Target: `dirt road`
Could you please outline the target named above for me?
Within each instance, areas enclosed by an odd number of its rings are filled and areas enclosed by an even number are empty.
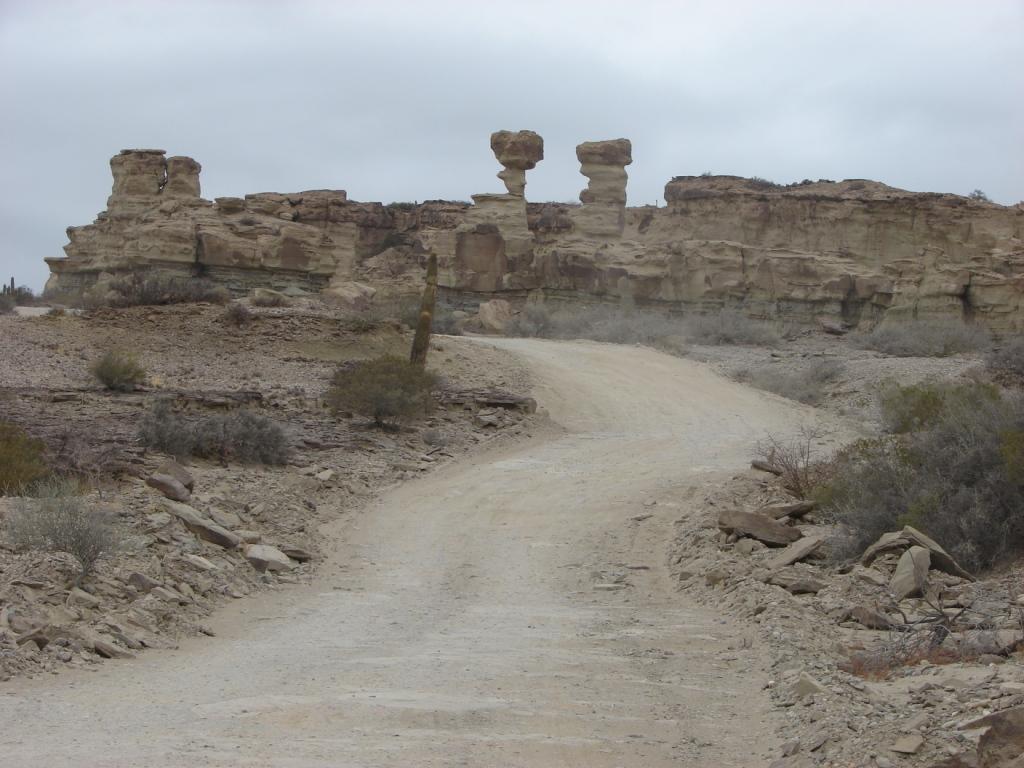
[[[360,517],[328,532],[338,541],[317,582],[233,604],[212,623],[219,637],[186,641],[178,650],[146,653],[140,660],[107,663],[100,671],[0,685],[0,763],[4,766],[272,766],[286,768],[365,766],[627,767],[764,765],[775,744],[762,671],[730,662],[726,649],[743,631],[705,608],[694,607],[674,591],[666,567],[673,520],[686,513],[689,495],[747,465],[752,444],[768,431],[785,432],[808,420],[808,410],[732,383],[698,364],[641,348],[532,340],[487,341],[523,356],[538,382],[535,395],[556,425],[515,448],[490,451],[396,488]]]

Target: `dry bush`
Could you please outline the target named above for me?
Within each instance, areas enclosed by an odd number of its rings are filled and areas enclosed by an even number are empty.
[[[0,422],[0,495],[20,495],[48,474],[49,470],[44,458],[45,447],[43,441],[32,438],[22,429],[10,423]]]
[[[131,275],[113,280],[109,285],[110,296],[102,302],[109,306],[120,308],[134,306],[165,305],[184,303],[203,303],[225,304],[230,300],[230,292],[206,279],[162,274],[143,275],[136,273]]]
[[[832,359],[821,359],[800,370],[786,370],[777,365],[766,366],[741,375],[739,379],[758,388],[807,404],[818,405],[825,397],[829,386],[835,383],[846,369],[842,362]]]
[[[265,293],[255,296],[251,301],[253,305],[262,308],[285,307],[290,305],[289,300],[283,295],[276,293]]]
[[[731,310],[722,310],[713,314],[687,316],[684,325],[686,339],[691,343],[711,346],[732,345],[776,346],[781,342],[782,336],[777,326],[770,322],[755,320],[737,311]]]
[[[983,351],[991,347],[991,336],[986,329],[954,319],[933,319],[884,322],[869,332],[850,335],[851,341],[857,346],[900,357],[944,357],[959,353]]]
[[[986,362],[987,368],[992,372],[1019,378],[1024,376],[1024,337],[1017,336],[1007,341],[996,350],[990,354]]]
[[[232,303],[227,306],[222,315],[223,322],[239,328],[249,324],[255,317],[254,313],[246,306],[240,303]]]
[[[679,320],[658,313],[605,305],[569,307],[553,309],[547,305],[538,303],[528,303],[507,325],[505,335],[563,339],[586,339],[603,342],[626,344],[643,344],[681,352],[682,326]]]
[[[80,495],[76,484],[66,479],[54,479],[40,485],[36,498],[25,500],[8,515],[6,526],[7,539],[15,549],[68,553],[78,561],[80,567],[79,582],[92,572],[98,559],[116,549],[120,544],[121,536],[109,515],[88,505]]]
[[[130,391],[137,385],[145,381],[146,373],[137,360],[134,355],[118,350],[109,350],[90,366],[90,373],[108,389],[118,391]]]
[[[823,509],[834,517],[840,528],[832,549],[840,556],[857,556],[883,533],[911,525],[931,536],[968,570],[982,570],[994,565],[1007,556],[1024,551],[1024,439],[1024,400],[1018,396],[1000,395],[987,385],[965,385],[956,396],[942,399],[937,413],[931,413],[932,403],[923,409],[926,417],[907,421],[915,425],[907,433],[854,443],[836,459],[836,473],[823,498]]]
[[[14,312],[16,306],[16,302],[13,296],[6,294],[0,294],[0,315],[5,314],[10,314]]]
[[[432,393],[438,382],[435,375],[398,357],[385,356],[340,367],[332,379],[330,387],[325,397],[327,404],[336,412],[348,412],[372,418],[375,425],[382,428],[394,429],[416,417],[428,413],[433,405]]]
[[[290,456],[290,446],[286,432],[277,422],[246,409],[242,409],[192,420],[175,413],[168,402],[159,400],[142,419],[139,429],[140,440],[146,446],[178,458],[194,456],[246,463],[285,464]]]
[[[771,435],[756,445],[756,458],[776,471],[784,487],[798,498],[807,500],[821,487],[830,481],[833,470],[833,461],[831,457],[821,455],[820,442],[824,435],[821,431],[808,427],[802,427],[793,438],[781,439]]]

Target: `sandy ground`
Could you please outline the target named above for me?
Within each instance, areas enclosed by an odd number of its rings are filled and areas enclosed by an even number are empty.
[[[303,766],[608,766],[760,766],[778,753],[764,667],[727,665],[718,659],[728,648],[757,641],[731,620],[678,594],[666,567],[673,522],[690,500],[684,492],[673,506],[648,500],[685,480],[696,504],[704,490],[748,464],[752,444],[769,432],[784,433],[816,417],[811,410],[730,382],[698,363],[636,347],[510,339],[481,341],[522,355],[536,382],[535,394],[553,425],[513,448],[492,449],[394,489],[364,514],[333,525],[334,550],[316,582],[232,604],[212,624],[218,637],[186,641],[179,648],[54,678],[0,684],[0,764],[15,766]]]

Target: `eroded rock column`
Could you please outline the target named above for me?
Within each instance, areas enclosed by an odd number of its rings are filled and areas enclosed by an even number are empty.
[[[619,237],[623,230],[628,176],[624,167],[632,163],[631,143],[627,138],[603,141],[581,143],[576,149],[577,157],[581,165],[581,173],[588,178],[588,186],[579,194],[583,205],[574,218],[578,232],[584,236]]]

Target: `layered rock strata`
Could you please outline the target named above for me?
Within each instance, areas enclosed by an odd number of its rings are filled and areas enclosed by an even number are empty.
[[[439,255],[439,283],[450,297],[467,304],[496,294],[515,299],[533,291],[567,299],[631,300],[676,310],[707,310],[730,305],[753,315],[813,322],[825,318],[865,327],[887,316],[959,317],[983,322],[999,331],[1024,330],[1024,205],[1003,206],[949,194],[911,193],[866,180],[804,182],[787,186],[729,176],[677,176],[665,186],[666,207],[626,208],[626,166],[631,160],[631,145],[626,140],[581,143],[576,152],[589,186],[580,194],[582,205],[526,202],[525,173],[543,158],[543,140],[531,131],[501,132],[491,136],[506,193],[474,196],[474,204],[434,201],[416,205],[353,202],[341,190],[317,190],[286,194],[266,193],[210,201],[200,198],[199,164],[187,157],[166,157],[162,150],[126,150],[111,160],[114,183],[108,206],[91,225],[69,228],[65,259],[50,259],[52,292],[81,290],[105,276],[148,269],[206,275],[239,293],[258,287],[295,291],[329,290],[346,297],[417,291],[429,252]]]

